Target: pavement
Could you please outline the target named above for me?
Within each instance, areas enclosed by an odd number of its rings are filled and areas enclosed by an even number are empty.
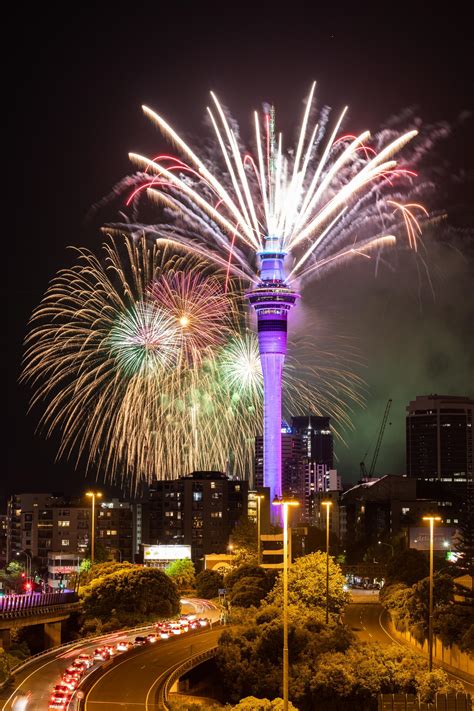
[[[10,688],[0,691],[0,711],[16,711],[15,698],[21,693],[30,693],[28,704],[24,708],[28,711],[47,711],[49,707],[49,701],[52,688],[58,683],[63,672],[80,653],[90,653],[99,646],[108,644],[114,645],[121,640],[134,640],[136,636],[147,632],[134,631],[129,633],[121,632],[114,633],[98,641],[89,641],[85,639],[83,643],[73,648],[69,647],[54,651],[47,655],[31,661],[25,669],[15,675],[15,689]],[[160,657],[166,645],[174,649],[177,645],[183,654],[187,646],[187,655],[189,655],[189,648],[194,645],[194,634],[189,632],[178,638],[157,641],[156,645],[143,647],[128,653],[123,653],[124,659],[130,657],[141,659],[141,655],[156,649],[156,656]],[[219,612],[213,604],[203,600],[187,599],[182,601],[182,613],[196,613],[210,618],[214,621],[218,620]],[[89,675],[97,670],[102,663],[97,661],[89,671]],[[73,701],[70,705],[70,711],[77,708],[77,702]],[[154,626],[149,626],[148,631],[154,631]],[[126,708],[123,704],[114,708]],[[220,629],[214,634],[220,634]],[[133,709],[138,709],[134,703]],[[168,656],[167,650],[164,656]]]

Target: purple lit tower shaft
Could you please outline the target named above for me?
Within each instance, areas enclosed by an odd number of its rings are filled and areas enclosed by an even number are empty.
[[[248,300],[257,313],[259,349],[264,383],[264,412],[263,453],[264,486],[269,487],[271,500],[282,495],[281,427],[282,419],[282,372],[287,346],[287,314],[299,296],[286,286],[283,265],[286,254],[280,250],[272,250],[273,238],[266,238],[265,250],[259,254],[261,261],[260,282],[256,288],[247,293]],[[272,520],[277,523],[280,518],[280,507],[272,507]]]

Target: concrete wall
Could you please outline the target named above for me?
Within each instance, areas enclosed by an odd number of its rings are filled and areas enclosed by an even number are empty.
[[[464,652],[461,652],[457,646],[447,647],[443,646],[442,642],[434,634],[433,641],[433,660],[438,662],[455,671],[460,671],[474,677],[474,658]],[[428,656],[429,652],[427,639],[422,645],[417,641],[409,631],[402,631],[397,629],[389,615],[389,628],[392,635],[407,642],[412,646]]]

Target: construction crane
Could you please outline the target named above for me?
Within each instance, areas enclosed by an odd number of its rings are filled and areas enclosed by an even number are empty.
[[[382,421],[377,440],[369,471],[368,474],[365,464],[365,459],[368,453],[368,449],[366,452],[363,459],[360,463],[360,468],[361,478],[364,480],[371,479],[374,473],[380,449],[392,402],[392,399],[388,399]]]

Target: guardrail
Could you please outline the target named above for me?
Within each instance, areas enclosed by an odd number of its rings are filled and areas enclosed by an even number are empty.
[[[64,605],[79,601],[76,592],[64,592],[36,593],[34,592],[17,595],[8,595],[0,598],[0,619],[10,613],[22,613],[30,610],[53,605]]]
[[[170,708],[167,703],[171,689],[174,684],[183,674],[202,663],[214,657],[217,653],[218,647],[216,646],[210,649],[192,656],[173,670],[164,683],[160,690],[159,697],[159,707],[169,710]]]

